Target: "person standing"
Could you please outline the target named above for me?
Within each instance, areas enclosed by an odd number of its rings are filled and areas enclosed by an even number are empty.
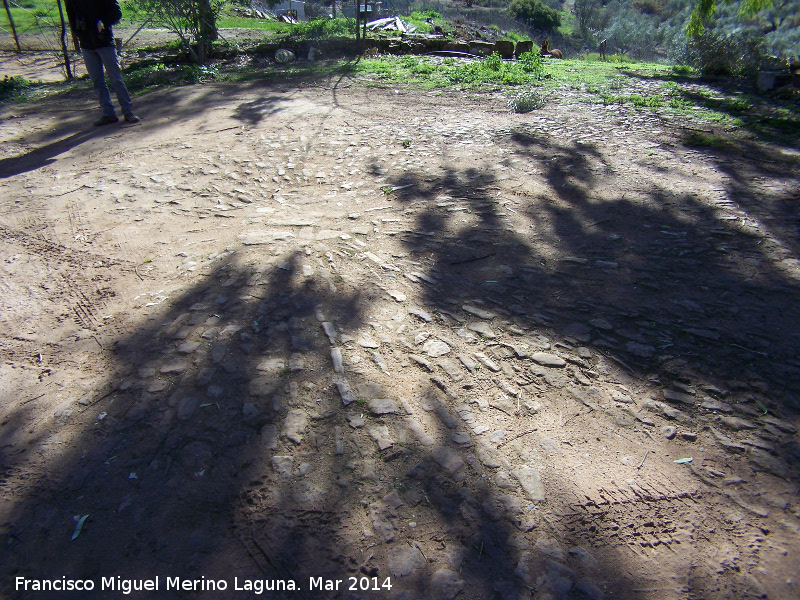
[[[107,73],[117,97],[125,121],[129,123],[139,123],[140,119],[133,111],[131,97],[124,82],[115,47],[112,26],[118,23],[123,15],[117,0],[66,0],[65,4],[73,37],[79,45],[85,65],[98,97],[103,114],[93,124],[99,126],[118,122],[105,77]]]

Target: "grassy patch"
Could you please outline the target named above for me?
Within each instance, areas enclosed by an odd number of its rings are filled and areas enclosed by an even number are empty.
[[[693,131],[689,131],[683,137],[683,144],[689,147],[701,147],[712,148],[720,150],[731,150],[735,149],[735,144],[724,137],[714,134],[710,134]]]

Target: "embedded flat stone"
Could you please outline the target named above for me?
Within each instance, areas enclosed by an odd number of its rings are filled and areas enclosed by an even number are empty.
[[[477,333],[483,337],[489,339],[496,339],[497,336],[493,329],[485,322],[479,321],[467,324],[467,329],[468,329]]]
[[[720,423],[729,429],[736,431],[739,431],[745,429],[756,429],[757,427],[753,422],[737,417],[721,417]]]
[[[270,396],[277,392],[280,383],[274,379],[276,378],[263,376],[262,377],[258,377],[250,381],[248,388],[250,395],[262,397],[266,396]]]
[[[393,414],[397,414],[401,412],[400,406],[396,401],[389,399],[370,399],[367,403],[368,408],[372,414],[376,415]]]
[[[431,580],[431,588],[433,592],[433,597],[443,600],[453,600],[466,588],[466,583],[459,574],[448,569],[441,569],[435,572]]]
[[[492,371],[497,372],[501,370],[500,366],[485,354],[480,352],[476,352],[472,354],[478,361]]]
[[[273,469],[278,475],[287,479],[291,477],[293,466],[293,456],[273,456],[271,461]]]
[[[733,412],[733,407],[729,404],[718,401],[713,399],[709,399],[704,401],[700,404],[700,407],[709,410],[727,413]]]
[[[448,344],[439,340],[429,340],[422,346],[422,351],[429,356],[435,358],[448,354],[451,350]]]
[[[263,361],[258,364],[257,370],[264,372],[277,372],[281,371],[285,368],[286,364],[285,360],[282,358],[271,358]]]
[[[541,502],[545,500],[545,494],[544,487],[538,473],[535,469],[528,467],[522,467],[511,472],[518,480],[521,486],[528,496],[533,502]]]
[[[496,317],[496,313],[467,304],[462,305],[462,310],[468,313],[478,317],[482,319],[490,320]]]
[[[677,402],[691,406],[695,405],[695,400],[694,396],[685,393],[672,390],[664,390],[663,395],[665,400],[672,402]]]
[[[378,446],[379,450],[386,450],[394,445],[394,441],[391,436],[388,427],[385,425],[371,425],[366,428],[367,433],[372,437]]]
[[[457,451],[445,446],[441,446],[433,451],[431,455],[434,460],[446,471],[452,476],[465,465],[465,463]]]
[[[464,376],[457,362],[453,360],[446,358],[442,358],[437,364],[450,376],[452,380],[457,382],[462,380]]]
[[[282,435],[296,444],[300,444],[303,438],[302,435],[308,423],[308,417],[304,410],[294,409],[289,411],[285,420]]]
[[[549,367],[558,368],[566,366],[566,361],[560,357],[555,355],[542,352],[536,352],[529,357],[538,364]]]
[[[342,377],[338,377],[334,379],[334,383],[336,386],[344,405],[346,406],[357,400],[355,396],[352,391],[348,381]]]

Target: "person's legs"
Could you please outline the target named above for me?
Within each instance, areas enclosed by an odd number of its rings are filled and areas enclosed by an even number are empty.
[[[97,48],[97,52],[108,75],[120,105],[121,110],[124,115],[132,115],[133,111],[131,98],[123,79],[116,52],[116,49],[112,46]]]
[[[97,51],[83,48],[82,54],[86,68],[94,87],[104,116],[115,117],[115,112],[109,90],[106,83],[103,68],[103,61]]]

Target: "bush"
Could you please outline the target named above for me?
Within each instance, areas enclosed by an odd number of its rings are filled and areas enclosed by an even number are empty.
[[[750,77],[755,76],[761,65],[768,57],[763,37],[755,35],[749,32],[739,32],[731,34],[727,34],[712,30],[706,29],[701,35],[688,41],[684,49],[685,54],[679,62],[695,68],[703,75],[712,76],[720,75],[727,76]]]
[[[535,29],[546,30],[555,29],[561,25],[561,20],[559,12],[545,5],[539,0],[512,0],[508,10],[512,17],[518,20],[525,22]]]
[[[7,74],[0,82],[0,101],[20,100],[25,94],[31,83],[22,77],[16,76],[9,77]]]
[[[526,113],[536,109],[544,108],[546,101],[544,93],[538,90],[531,89],[519,93],[511,97],[508,102],[509,107],[516,113]]]

